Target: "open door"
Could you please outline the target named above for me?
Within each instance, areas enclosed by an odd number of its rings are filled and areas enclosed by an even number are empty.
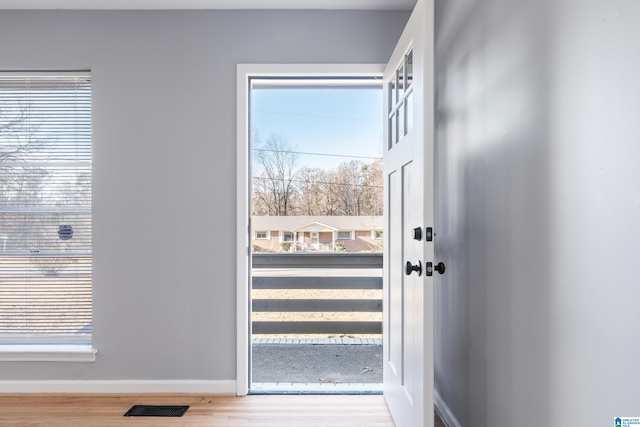
[[[385,234],[384,311],[384,395],[397,427],[433,426],[434,352],[434,249],[432,228],[434,223],[433,148],[434,123],[433,74],[433,0],[419,0],[384,72],[385,144],[384,160],[385,176]]]

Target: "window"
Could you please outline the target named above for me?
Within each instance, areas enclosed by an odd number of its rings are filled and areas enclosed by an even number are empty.
[[[396,75],[389,84],[389,116],[388,120],[389,126],[389,149],[393,148],[393,144],[397,143],[406,135],[412,131],[413,125],[413,53],[411,49],[408,53],[403,56],[403,61],[396,70]]]
[[[337,239],[352,239],[352,232],[350,231],[338,231]]]
[[[282,236],[282,241],[289,242],[293,242],[294,240],[294,233],[285,231]]]
[[[0,74],[0,344],[91,344],[92,326],[92,243],[91,190],[92,186],[91,81],[89,73],[39,73],[14,75]]]
[[[256,231],[255,234],[255,239],[257,240],[261,240],[270,239],[269,232],[265,231]]]

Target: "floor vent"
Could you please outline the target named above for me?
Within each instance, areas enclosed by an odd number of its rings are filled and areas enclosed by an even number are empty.
[[[145,405],[135,405],[123,416],[130,417],[181,417],[185,414],[189,407],[190,406],[167,406]]]

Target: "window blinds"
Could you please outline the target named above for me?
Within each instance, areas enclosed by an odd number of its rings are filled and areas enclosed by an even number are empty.
[[[0,74],[0,344],[90,343],[92,324],[92,280],[91,181],[91,81],[88,73],[16,75]]]

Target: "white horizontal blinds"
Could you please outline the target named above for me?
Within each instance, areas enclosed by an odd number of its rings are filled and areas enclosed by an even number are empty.
[[[91,200],[91,83],[89,75],[77,73],[62,75],[44,74],[8,76],[0,73],[0,343],[91,343],[91,311],[92,263]]]

